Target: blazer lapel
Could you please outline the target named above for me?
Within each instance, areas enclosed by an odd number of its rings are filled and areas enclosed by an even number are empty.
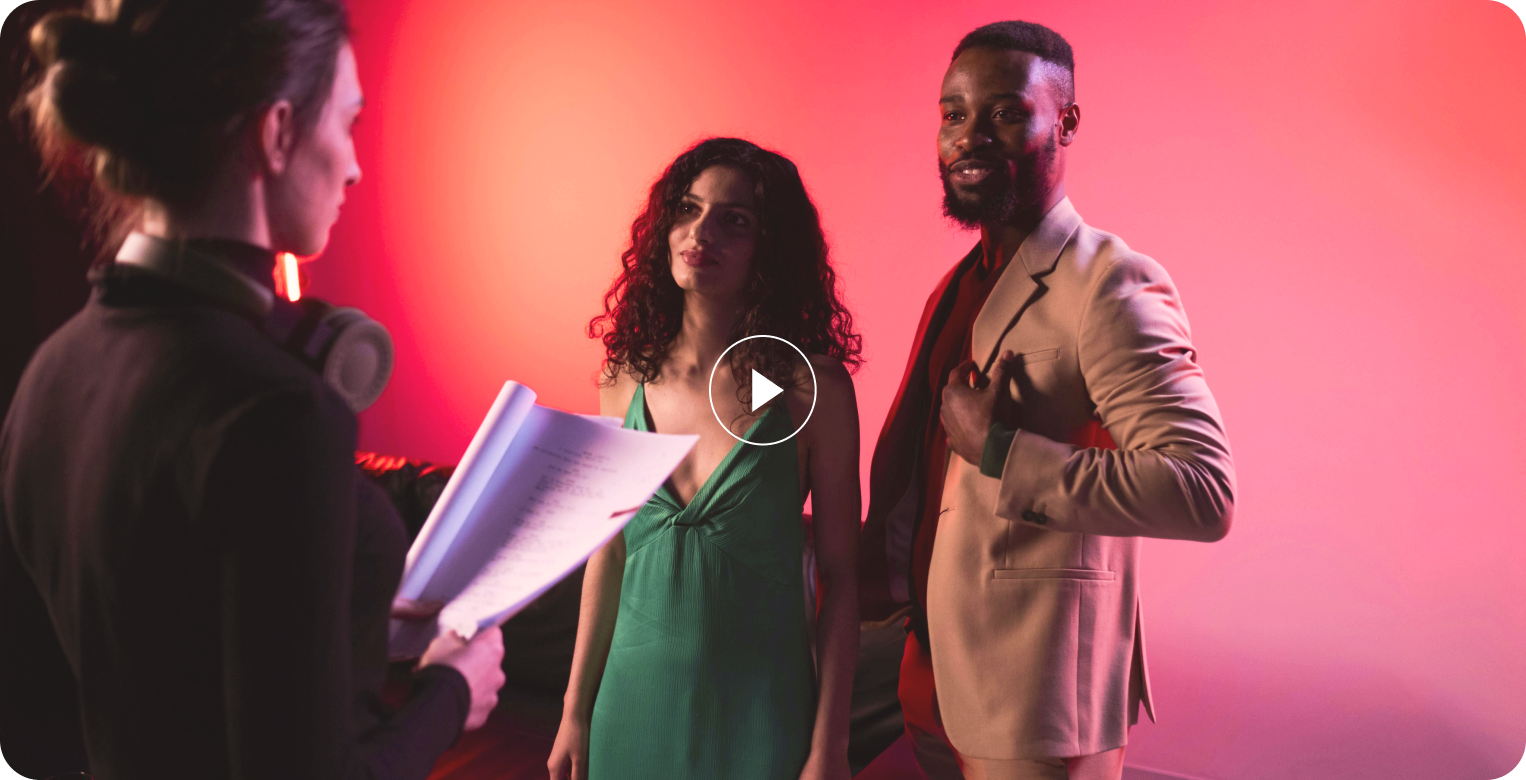
[[[974,322],[971,343],[971,356],[979,362],[981,373],[987,373],[993,364],[1002,340],[1013,327],[1029,305],[1039,297],[1045,288],[1041,282],[1027,273],[1016,263],[1012,263],[1002,274]]]
[[[1051,208],[1037,227],[1026,237],[1013,260],[1003,272],[976,318],[972,330],[971,355],[981,363],[982,374],[988,372],[996,359],[1000,345],[1028,307],[1041,296],[1046,287],[1039,278],[1053,270],[1061,253],[1083,222],[1067,197]]]

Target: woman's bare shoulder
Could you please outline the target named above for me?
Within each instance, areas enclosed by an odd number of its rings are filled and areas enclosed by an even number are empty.
[[[601,381],[599,388],[599,414],[606,416],[625,417],[638,385],[636,378],[621,368],[612,379],[602,373],[600,377]]]
[[[855,390],[851,373],[845,364],[834,358],[824,355],[812,354],[808,356],[810,364],[810,371],[804,368],[800,369],[800,378],[809,382],[812,372],[819,387],[818,392],[823,395],[828,394],[837,395],[846,394],[851,396]]]
[[[856,427],[857,413],[855,388],[850,371],[842,362],[829,356],[812,354],[808,356],[810,368],[800,367],[798,378],[803,389],[809,389],[813,373],[815,379],[816,403],[812,418],[814,424],[819,417],[825,426],[834,428],[846,426]]]

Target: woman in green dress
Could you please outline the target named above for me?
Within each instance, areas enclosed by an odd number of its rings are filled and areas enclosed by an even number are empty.
[[[572,671],[561,724],[548,765],[553,780],[715,780],[846,780],[849,703],[858,638],[855,554],[860,518],[857,408],[849,369],[858,365],[859,339],[839,295],[816,211],[792,162],[743,140],[710,138],[682,154],[653,186],[645,211],[636,221],[620,273],[590,331],[606,346],[600,413],[624,417],[627,428],[699,435],[699,443],[662,488],[588,565]],[[808,605],[804,587],[802,509],[811,499],[818,597]]]

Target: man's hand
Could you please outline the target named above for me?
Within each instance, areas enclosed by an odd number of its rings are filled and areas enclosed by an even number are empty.
[[[951,449],[974,466],[980,465],[989,430],[994,419],[1011,425],[1016,419],[1016,408],[1008,387],[1012,368],[1016,365],[1016,355],[1010,351],[1004,351],[998,358],[989,377],[978,372],[978,364],[968,359],[950,373],[943,392],[940,416]]]

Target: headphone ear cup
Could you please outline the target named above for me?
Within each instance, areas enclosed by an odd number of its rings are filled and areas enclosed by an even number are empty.
[[[262,332],[284,350],[317,371],[356,413],[366,408],[377,400],[389,380],[393,364],[393,343],[385,327],[355,308],[336,308],[316,298],[304,298],[294,303],[280,299],[265,287],[242,274],[215,253],[209,254],[180,242],[173,242],[135,232],[126,239],[114,262],[118,265],[136,266],[176,281],[223,306],[256,317]]]
[[[394,353],[393,342],[384,326],[355,308],[334,308],[323,316],[316,329],[317,334],[331,334],[327,345],[316,358],[323,378],[345,401],[352,410],[358,413],[375,402],[385,388],[393,368]]]

